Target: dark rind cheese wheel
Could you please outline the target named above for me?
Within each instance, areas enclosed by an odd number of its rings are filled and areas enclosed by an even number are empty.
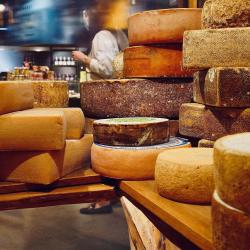
[[[222,200],[219,196],[217,192],[215,192],[213,197],[212,206],[212,212],[213,244],[215,250],[237,250],[235,249],[244,250],[249,250],[250,225],[250,216],[242,211],[230,206]]]
[[[135,14],[129,17],[128,24],[128,33],[129,43],[131,46],[138,45],[170,43],[182,43],[183,39],[183,34],[185,30],[197,30],[201,28],[201,9],[195,8],[179,8],[177,9],[163,9],[159,10],[147,11],[140,13]]]
[[[130,47],[124,50],[124,77],[131,78],[144,78],[167,77],[178,77],[176,78],[185,77],[193,77],[193,71],[188,70],[184,70],[182,66],[182,44],[170,44],[167,46],[140,46]]]
[[[151,117],[174,118],[179,116],[179,109],[182,103],[191,102],[192,98],[192,79],[154,79],[150,80],[144,79],[123,79],[121,80],[101,80],[85,82],[81,84],[81,106],[85,115],[85,116],[93,118],[104,118],[127,117]]]
[[[136,180],[140,180],[153,179],[154,177],[155,164],[158,154],[164,151],[177,148],[190,147],[188,140],[179,138],[171,137],[168,143],[158,145],[141,147],[132,147],[110,146],[102,145],[94,143],[91,150],[91,164],[94,171],[104,176],[117,179]]]
[[[245,67],[226,68],[220,67],[218,68],[212,68],[207,71],[199,71],[194,74],[194,83],[193,87],[194,93],[194,101],[200,103],[213,106],[222,107],[250,107],[250,67]]]
[[[148,146],[165,143],[169,141],[169,120],[161,118],[139,117],[135,117],[133,118],[119,118],[107,119],[99,120],[94,122],[94,129],[93,133],[94,137],[94,142],[100,144],[114,146]]]
[[[182,105],[180,109],[179,126],[180,134],[183,135],[192,137],[205,139],[214,141],[222,137],[227,135],[239,133],[246,132],[250,131],[250,108],[245,109],[243,108],[225,108],[209,107],[201,104],[193,103],[188,103]]]

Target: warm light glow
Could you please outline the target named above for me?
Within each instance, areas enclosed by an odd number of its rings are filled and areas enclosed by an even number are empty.
[[[1,4],[0,5],[0,12],[3,12],[5,9],[5,5]]]

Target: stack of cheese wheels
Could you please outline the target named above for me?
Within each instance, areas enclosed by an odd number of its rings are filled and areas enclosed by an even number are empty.
[[[184,33],[183,56],[183,64],[186,69],[197,70],[194,75],[193,94],[195,103],[191,104],[183,104],[180,109],[180,133],[186,136],[204,139],[211,142],[205,144],[201,142],[200,145],[210,146],[215,141],[223,136],[250,131],[250,100],[249,96],[250,82],[250,6],[249,0],[207,0],[204,5],[202,13],[202,30],[187,31]]]
[[[241,133],[243,134],[230,135],[217,140],[214,147],[215,183],[216,190],[214,194],[212,206],[213,238],[215,249],[242,249],[246,250],[249,249],[250,223],[250,141],[250,133]]]
[[[202,204],[203,203],[210,203],[214,189],[213,170],[214,170],[213,157],[213,149],[209,148],[187,148],[185,149],[178,149],[161,153],[159,155],[156,162],[155,171],[155,179],[159,194],[169,199],[181,202]]]
[[[132,118],[119,118],[98,120],[94,122],[94,129],[93,133],[94,137],[94,143],[91,152],[91,158],[92,168],[97,172],[107,177],[119,179],[135,180],[152,179],[154,176],[155,161],[159,153],[165,150],[184,147],[190,147],[190,143],[186,140],[181,138],[169,137],[169,119],[145,117],[134,117]]]
[[[0,82],[0,176],[0,180],[5,181],[11,181],[40,184],[50,184],[65,175],[73,171],[82,167],[84,163],[90,162],[90,153],[93,140],[92,135],[83,135],[85,119],[81,109],[77,108],[55,108],[33,109],[34,98],[32,82]]]

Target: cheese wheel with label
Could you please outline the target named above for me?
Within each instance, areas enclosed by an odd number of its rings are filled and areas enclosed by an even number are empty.
[[[138,45],[154,44],[177,43],[182,43],[183,39],[183,34],[185,30],[197,30],[201,28],[201,9],[195,8],[180,8],[176,9],[166,9],[147,11],[135,14],[129,17],[128,24],[128,33],[129,43],[131,46]]]
[[[171,137],[168,143],[153,146],[139,147],[123,147],[107,146],[94,143],[91,150],[91,160],[92,168],[98,173],[104,176],[117,179],[136,180],[140,180],[153,179],[154,177],[155,164],[158,154],[166,150],[185,147],[190,147],[190,144],[187,140],[178,138]]]
[[[0,81],[0,115],[12,112],[33,108],[34,96],[32,85],[30,82],[8,81]]]
[[[214,189],[213,170],[214,170],[213,159],[213,149],[205,148],[190,148],[186,149],[178,149],[164,152],[160,154],[157,159],[155,169],[155,181],[160,195],[169,199],[181,202],[192,203],[210,203]]]
[[[137,46],[126,48],[124,52],[124,77],[131,78],[150,78],[171,77],[175,78],[188,77],[192,77],[194,72],[192,71],[183,69],[182,62],[182,44],[170,44],[165,46]]]
[[[95,143],[100,144],[112,146],[148,146],[165,143],[169,141],[169,119],[146,117],[134,117],[132,118],[122,118],[104,119],[98,120],[94,122],[94,130],[93,134]]]
[[[52,183],[62,177],[82,167],[84,163],[90,162],[90,154],[91,148],[93,141],[92,135],[86,135],[79,140],[66,140],[65,146],[62,150],[50,151],[17,151],[0,152],[0,181],[9,181],[30,183],[47,185]]]
[[[249,250],[250,225],[250,218],[249,214],[245,213],[244,212],[233,207],[224,202],[216,191],[213,196],[212,207],[212,217],[213,245],[215,250],[237,250],[235,249],[244,250]]]
[[[215,152],[214,154],[215,168],[215,183],[217,191],[219,195],[225,202],[234,207],[250,214],[250,133],[243,133],[230,136],[227,136],[216,141],[214,148]]]

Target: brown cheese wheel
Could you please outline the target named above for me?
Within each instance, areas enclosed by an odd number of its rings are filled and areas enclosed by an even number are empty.
[[[198,143],[198,147],[201,148],[213,148],[214,146],[215,141],[208,140],[204,139],[200,140]]]
[[[137,45],[175,43],[182,43],[183,39],[183,34],[185,30],[197,30],[201,28],[201,9],[195,8],[194,9],[190,8],[185,9],[180,8],[176,9],[163,9],[159,10],[147,11],[140,13],[135,14],[129,17],[128,24],[128,32],[129,44],[132,46]]]

